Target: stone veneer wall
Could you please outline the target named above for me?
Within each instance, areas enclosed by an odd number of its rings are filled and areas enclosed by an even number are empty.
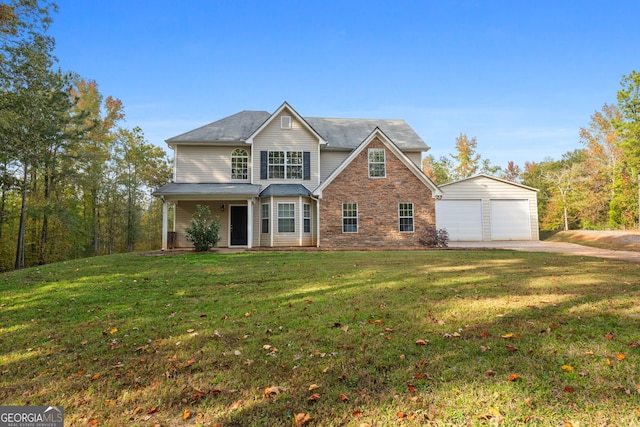
[[[428,227],[435,227],[435,201],[432,196],[432,191],[409,170],[382,142],[375,138],[323,191],[320,207],[320,247],[343,247],[420,246],[419,238],[423,237]],[[386,178],[368,178],[368,148],[384,148],[386,159]],[[342,203],[358,203],[358,233],[342,233]],[[399,232],[398,206],[399,203],[414,203],[414,232]]]

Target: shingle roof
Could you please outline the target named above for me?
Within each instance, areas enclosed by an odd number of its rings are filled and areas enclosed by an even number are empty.
[[[423,151],[429,148],[425,143],[404,120],[364,119],[324,118],[316,117],[303,119],[320,135],[328,142],[322,149],[333,150],[351,150],[358,146],[376,127],[380,128],[400,149],[408,151]],[[190,142],[209,143],[219,143],[242,142],[251,136],[272,114],[265,111],[249,111],[246,110],[166,140],[167,144]]]
[[[261,192],[260,191],[259,197],[282,196],[301,196],[306,197],[310,196],[310,192],[307,188],[300,184],[271,184]]]
[[[261,125],[272,115],[265,111],[245,111],[247,110],[235,114],[214,122],[165,140],[169,144],[176,142],[237,142],[244,141]]]
[[[167,183],[152,193],[156,196],[167,196],[178,195],[182,196],[189,195],[246,195],[257,196],[261,186],[253,184],[227,184],[205,183]]]

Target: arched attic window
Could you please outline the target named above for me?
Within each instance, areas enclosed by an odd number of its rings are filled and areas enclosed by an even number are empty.
[[[248,154],[246,150],[238,148],[233,151],[231,155],[231,178],[233,179],[246,180],[248,177]]]

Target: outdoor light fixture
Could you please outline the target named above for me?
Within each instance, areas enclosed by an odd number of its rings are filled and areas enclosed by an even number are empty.
[[[220,207],[220,211],[223,212],[224,212],[225,208],[225,206],[223,203]]]

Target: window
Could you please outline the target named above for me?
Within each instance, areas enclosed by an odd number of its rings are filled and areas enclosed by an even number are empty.
[[[269,213],[270,209],[269,206],[271,206],[267,203],[268,204],[262,204],[261,207],[261,232],[264,233],[269,233],[269,217],[270,217]]]
[[[294,203],[278,203],[278,233],[284,233],[295,232],[295,207]]]
[[[399,232],[414,232],[414,220],[413,203],[399,203]]]
[[[311,208],[310,204],[303,204],[303,230],[306,234],[311,232]]]
[[[378,148],[369,149],[368,155],[369,167],[369,177],[371,178],[386,177],[385,154],[385,150]]]
[[[294,179],[311,180],[311,153],[308,151],[265,151],[260,151],[260,180],[277,179]]]
[[[248,177],[248,154],[246,150],[242,149],[237,149],[232,152],[231,159],[231,179],[241,179],[246,180]]]
[[[268,179],[303,179],[303,152],[299,151],[268,151]]]
[[[343,203],[342,207],[343,225],[343,233],[356,233],[358,230],[358,212],[356,203]]]

